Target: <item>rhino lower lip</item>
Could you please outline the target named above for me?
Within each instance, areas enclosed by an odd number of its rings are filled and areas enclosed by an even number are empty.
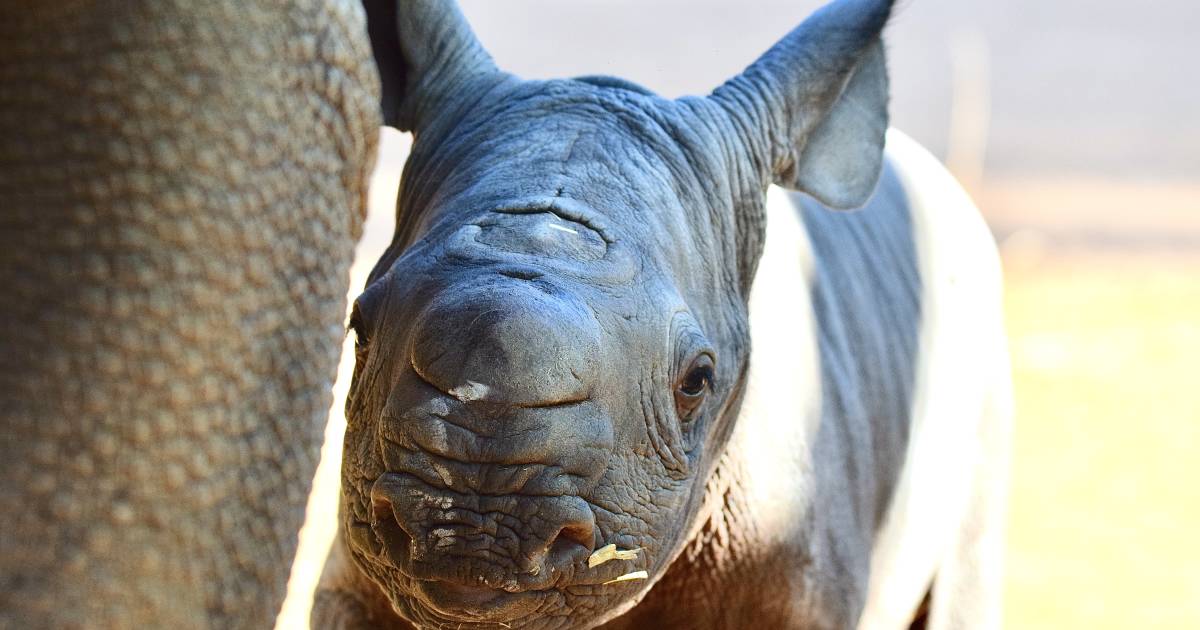
[[[495,621],[509,621],[531,614],[537,607],[548,591],[528,591],[513,593],[502,590],[483,587],[468,586],[443,580],[420,580],[416,585],[420,598],[442,615],[458,619],[465,619]]]

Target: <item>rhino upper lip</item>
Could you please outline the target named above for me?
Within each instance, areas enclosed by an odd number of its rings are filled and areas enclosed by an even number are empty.
[[[596,587],[623,574],[645,567],[624,562],[611,562],[589,569],[585,555],[571,562],[542,568],[545,574],[538,575],[526,573],[512,575],[512,581],[518,588],[514,590],[465,583],[449,572],[439,571],[435,565],[413,562],[411,558],[411,537],[396,522],[390,506],[384,502],[372,502],[372,518],[369,526],[386,550],[368,560],[381,565],[390,572],[397,573],[411,583],[422,582],[442,582],[466,589],[484,589],[512,595],[544,593],[574,587]]]
[[[571,585],[564,579],[575,574],[575,566],[565,571],[549,571],[550,575],[538,577],[527,574],[515,575],[511,581],[519,587],[513,590],[478,584],[470,584],[458,579],[450,573],[436,570],[436,565],[412,562],[409,547],[412,538],[398,526],[376,518],[370,527],[384,542],[385,547],[389,549],[395,548],[399,557],[385,552],[372,560],[383,565],[387,569],[399,574],[411,583],[425,582],[450,584],[460,589],[470,589],[474,591],[492,591],[498,595],[503,594],[516,595],[530,593],[543,593]],[[424,567],[431,570],[421,571],[418,567]]]

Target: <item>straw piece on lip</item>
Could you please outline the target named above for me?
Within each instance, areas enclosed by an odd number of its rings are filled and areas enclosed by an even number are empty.
[[[605,585],[628,581],[648,579],[648,573],[644,570],[640,570],[631,573],[625,574],[603,583]]]
[[[611,560],[632,560],[636,558],[640,549],[624,550],[617,549],[615,544],[609,544],[597,550],[591,554],[588,559],[588,564],[589,568],[593,568]]]

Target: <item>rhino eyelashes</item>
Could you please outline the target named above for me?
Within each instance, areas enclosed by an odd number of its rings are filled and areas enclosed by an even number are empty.
[[[691,403],[691,410],[699,406],[705,395],[714,389],[715,367],[711,354],[703,353],[693,359],[676,386],[677,403],[681,396],[686,402]]]
[[[672,388],[672,392],[677,416],[682,423],[689,423],[698,416],[709,394],[716,390],[716,361],[715,352],[700,328],[699,324],[689,311],[680,311],[674,317],[671,325],[676,365],[680,370]]]

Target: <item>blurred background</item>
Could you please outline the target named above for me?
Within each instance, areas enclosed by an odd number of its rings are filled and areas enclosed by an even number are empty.
[[[980,205],[1001,247],[1007,279],[1007,317],[1014,363],[1017,409],[1006,593],[1007,629],[1200,628],[1200,222],[1200,4],[1191,0],[902,0],[887,34],[891,72],[893,123],[945,160]],[[634,80],[665,96],[704,93],[739,71],[821,4],[819,0],[460,0],[464,11],[501,67],[531,79],[608,73]],[[303,628],[310,594],[332,534],[348,368],[345,360],[300,551],[279,628]],[[410,138],[387,129],[372,189],[371,212],[353,274],[352,298],[392,233],[395,191]]]

